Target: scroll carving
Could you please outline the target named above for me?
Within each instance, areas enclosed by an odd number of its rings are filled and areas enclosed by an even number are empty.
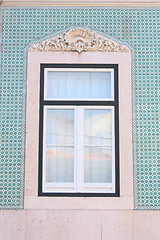
[[[103,36],[99,35],[96,33],[83,28],[75,28],[55,37],[45,40],[40,43],[32,45],[29,49],[31,51],[54,51],[52,52],[59,51],[71,51],[80,53],[89,51],[90,52],[94,51],[107,52],[128,52],[129,50],[126,46],[122,45],[119,44],[114,41]]]

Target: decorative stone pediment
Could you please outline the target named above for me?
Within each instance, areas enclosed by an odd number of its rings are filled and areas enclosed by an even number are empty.
[[[71,51],[80,53],[89,51],[90,52],[94,51],[107,52],[128,52],[129,50],[126,46],[122,45],[121,45],[110,39],[100,35],[94,32],[84,28],[75,28],[52,38],[45,40],[40,43],[32,45],[29,49],[31,51],[54,51],[52,52],[59,51]]]

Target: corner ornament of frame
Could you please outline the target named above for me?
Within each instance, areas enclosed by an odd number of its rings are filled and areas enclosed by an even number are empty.
[[[122,45],[119,44],[112,40],[107,38],[87,29],[83,28],[74,28],[64,33],[49,39],[45,40],[40,43],[32,45],[29,49],[29,51],[43,51],[47,52],[49,51],[53,52],[60,51],[69,51],[81,53],[82,52],[93,52],[97,51],[104,52],[126,52],[131,51],[126,46]]]

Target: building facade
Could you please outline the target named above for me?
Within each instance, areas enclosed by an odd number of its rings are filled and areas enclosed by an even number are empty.
[[[158,225],[160,217],[160,117],[159,68],[160,48],[160,1],[90,1],[86,2],[68,1],[59,2],[51,1],[18,1],[3,0],[1,4],[1,40],[0,145],[0,227],[2,239],[6,240],[31,239],[100,239],[122,240],[148,239],[157,240],[160,236]]]

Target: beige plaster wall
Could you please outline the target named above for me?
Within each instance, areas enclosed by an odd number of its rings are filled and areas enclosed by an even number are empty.
[[[2,210],[0,213],[0,239],[3,240],[159,240],[160,238],[159,224],[160,220],[160,211],[137,211],[131,210],[125,211],[117,210],[113,211],[107,210]]]

